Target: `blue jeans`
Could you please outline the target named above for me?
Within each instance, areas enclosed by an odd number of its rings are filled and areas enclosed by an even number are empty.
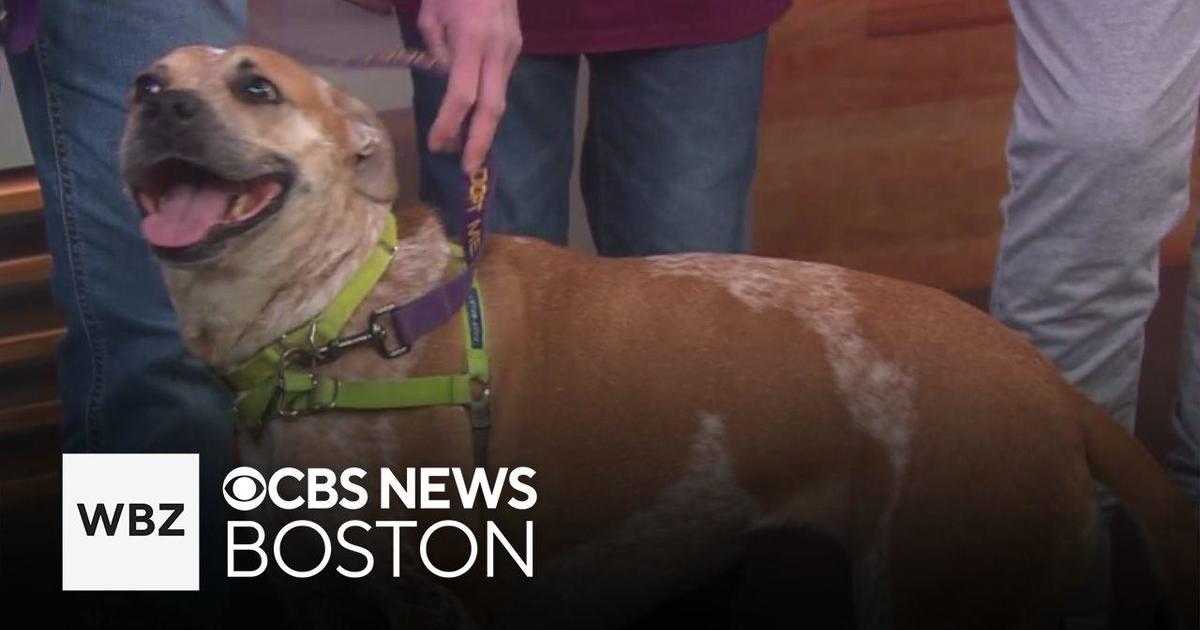
[[[756,162],[757,130],[762,97],[763,67],[767,37],[765,32],[734,42],[692,47],[588,55],[589,68],[588,113],[580,166],[582,191],[592,236],[599,254],[613,256],[644,255],[690,251],[742,252],[748,248],[748,199]],[[491,153],[498,181],[489,230],[532,236],[560,244],[566,244],[575,140],[575,106],[580,56],[521,56],[508,85],[507,111],[499,126]],[[426,138],[446,90],[446,79],[414,71],[414,102],[420,157],[420,199],[438,209],[448,226],[457,225],[462,179],[458,156],[429,153]],[[423,41],[408,16],[401,18],[401,30],[408,47],[423,47]]]
[[[52,292],[67,321],[67,334],[58,347],[57,363],[64,452],[192,452],[201,454],[201,550],[203,588],[218,587],[223,560],[223,501],[219,485],[231,462],[230,402],[227,391],[201,364],[188,355],[180,339],[176,318],[158,266],[140,234],[138,213],[123,192],[117,168],[117,148],[124,121],[124,100],[132,79],[145,65],[174,47],[194,42],[231,43],[241,28],[207,2],[164,2],[160,0],[124,0],[119,3],[61,0],[42,0],[42,21],[36,46],[8,59],[45,201],[45,222],[53,261]],[[204,611],[177,609],[178,617],[146,619],[145,606],[170,599],[169,606],[200,604],[197,596],[146,596],[119,611],[117,598],[104,597],[105,615],[119,619],[114,627],[182,627],[186,620],[199,620],[220,612],[215,606],[204,606]],[[231,6],[232,16],[245,16],[244,6]],[[137,618],[120,616],[141,608]]]

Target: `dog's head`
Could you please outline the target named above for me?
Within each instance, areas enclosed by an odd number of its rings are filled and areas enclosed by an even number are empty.
[[[360,197],[371,203],[391,204],[396,194],[392,147],[382,124],[370,109],[280,53],[253,47],[222,49],[194,46],[177,49],[149,66],[136,79],[129,94],[129,112],[121,147],[121,170],[126,186],[143,214],[142,231],[163,261],[178,264],[197,263],[221,258],[233,241],[268,237],[277,230],[292,232],[317,215],[350,206]]]

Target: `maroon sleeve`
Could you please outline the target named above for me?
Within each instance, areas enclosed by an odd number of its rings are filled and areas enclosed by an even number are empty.
[[[709,44],[736,40],[765,29],[781,17],[791,5],[791,0],[518,0],[524,40],[523,52],[534,54],[564,54],[629,50]],[[414,14],[419,11],[420,0],[394,0],[399,12]]]

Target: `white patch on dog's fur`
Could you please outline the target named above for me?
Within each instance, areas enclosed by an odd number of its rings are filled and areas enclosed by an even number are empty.
[[[219,57],[225,54],[227,51],[226,49],[212,46],[206,46],[205,50],[210,57]]]
[[[539,614],[562,615],[565,620],[588,620],[586,627],[609,627],[641,612],[658,600],[688,586],[689,579],[699,581],[733,562],[737,551],[719,542],[746,530],[759,515],[759,507],[753,497],[736,484],[731,457],[726,447],[724,422],[715,414],[701,413],[682,476],[677,481],[663,488],[652,503],[625,518],[618,526],[545,562],[540,576],[555,594],[552,606],[563,610],[542,609]],[[632,610],[613,610],[611,605],[618,602],[631,604]],[[603,606],[594,610],[581,608],[590,605]]]
[[[423,288],[426,284],[435,283],[440,278],[450,257],[450,243],[441,236],[442,225],[431,216],[411,230],[411,234],[401,234],[393,258],[393,264],[401,268],[405,274],[410,275],[403,280]]]
[[[858,303],[846,285],[845,270],[834,266],[745,256],[720,257],[704,254],[686,254],[650,258],[651,272],[707,280],[724,286],[730,294],[756,313],[772,307],[791,312],[820,335],[842,399],[856,425],[886,448],[893,474],[890,498],[878,525],[873,545],[860,560],[856,577],[860,619],[870,627],[886,627],[889,614],[887,602],[887,560],[891,518],[897,504],[910,456],[910,447],[915,424],[914,402],[916,379],[901,366],[886,360],[864,335],[857,322]]]
[[[856,424],[887,447],[895,470],[902,473],[907,466],[909,443],[913,428],[913,395],[916,381],[900,367],[885,360],[863,335],[856,322],[857,302],[846,287],[844,270],[834,266],[746,256],[720,257],[704,254],[686,254],[650,258],[652,273],[707,279],[725,286],[731,294],[756,313],[771,307],[790,311],[821,335],[842,396]]]
[[[307,151],[326,153],[332,152],[336,145],[336,140],[328,135],[318,122],[305,116],[297,116],[289,131],[289,143],[293,146],[302,147]]]

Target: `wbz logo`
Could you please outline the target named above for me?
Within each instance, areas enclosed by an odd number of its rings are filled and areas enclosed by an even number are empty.
[[[104,534],[114,536],[125,508],[129,506],[128,519],[128,536],[147,536],[156,534],[153,506],[143,503],[116,503],[110,519],[109,506],[104,504],[97,505],[92,513],[88,513],[86,503],[77,503],[79,515],[83,522],[85,531],[88,536],[95,536],[102,525]],[[163,536],[184,536],[186,531],[173,525],[183,511],[183,503],[160,503],[157,508],[168,512],[169,516],[156,533]]]
[[[199,590],[198,488],[199,484],[198,456],[194,454],[63,454],[63,590]]]

